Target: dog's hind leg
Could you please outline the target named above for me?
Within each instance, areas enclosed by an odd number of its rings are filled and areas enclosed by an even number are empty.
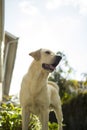
[[[57,102],[56,100],[56,105],[54,107],[54,111],[56,115],[57,121],[58,119],[59,129],[57,130],[63,130],[62,125],[63,117],[61,104],[60,98],[58,98]]]
[[[22,110],[22,130],[28,130],[29,121],[30,115],[29,111],[29,107],[23,107]]]
[[[53,104],[53,108],[56,115],[57,120],[59,125],[59,129],[57,130],[63,130],[62,126],[63,116],[62,112],[61,101],[59,96],[55,94],[54,98],[56,98],[52,100],[54,101]]]
[[[59,126],[59,129],[57,130],[63,130],[62,125],[63,118],[62,113],[61,107],[60,109],[58,105],[55,109],[56,118],[57,118]]]

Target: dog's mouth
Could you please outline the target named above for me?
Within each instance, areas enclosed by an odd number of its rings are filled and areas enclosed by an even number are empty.
[[[55,64],[49,64],[43,63],[42,66],[43,68],[50,71],[54,71],[54,69],[55,69],[57,65]]]
[[[54,71],[56,67],[59,63],[62,58],[61,56],[56,56],[55,58],[55,62],[52,64],[48,64],[44,63],[43,62],[42,67],[47,70],[52,72],[53,71]]]

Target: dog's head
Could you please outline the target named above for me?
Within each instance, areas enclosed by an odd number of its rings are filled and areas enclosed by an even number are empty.
[[[39,49],[39,50],[32,52],[28,55],[30,55],[37,61],[39,61],[43,69],[44,69],[51,72],[54,71],[54,70],[59,63],[62,58],[62,57],[57,55],[53,52],[49,50],[45,49]]]

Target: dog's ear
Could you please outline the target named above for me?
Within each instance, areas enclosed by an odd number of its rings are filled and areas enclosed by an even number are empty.
[[[34,59],[38,61],[40,59],[41,55],[41,49],[38,50],[30,53],[28,54],[34,58]]]

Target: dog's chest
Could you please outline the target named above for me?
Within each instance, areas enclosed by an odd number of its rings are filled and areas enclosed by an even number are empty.
[[[39,98],[33,98],[35,99],[32,98],[29,104],[29,108],[30,112],[34,114],[39,115],[44,108],[45,106],[46,108],[46,102],[43,100],[37,99]]]
[[[47,91],[48,90],[44,89],[42,90],[38,93],[35,94],[34,92],[34,95],[31,95],[29,101],[29,108],[32,113],[37,114],[39,114],[46,106],[46,108],[49,107],[48,103],[49,105],[49,100],[48,96]]]

